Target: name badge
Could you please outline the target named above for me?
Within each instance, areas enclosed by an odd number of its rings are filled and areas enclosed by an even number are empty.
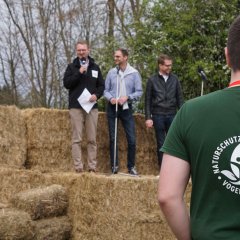
[[[97,78],[98,78],[98,71],[94,70],[92,70],[92,77]]]

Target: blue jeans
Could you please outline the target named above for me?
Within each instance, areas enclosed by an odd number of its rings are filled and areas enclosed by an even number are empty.
[[[170,114],[166,115],[160,114],[153,114],[152,116],[153,124],[155,131],[156,138],[157,144],[157,152],[159,168],[161,167],[163,153],[160,150],[163,145],[165,138],[172,122],[175,116],[175,114]]]
[[[135,124],[131,106],[129,103],[129,109],[124,110],[123,111],[122,106],[118,106],[117,116],[116,115],[116,106],[109,103],[107,109],[107,114],[109,131],[110,147],[110,155],[111,165],[113,168],[114,164],[114,152],[115,130],[115,124],[116,116],[117,120],[121,120],[126,136],[128,145],[127,164],[128,171],[129,170],[135,166],[136,143],[135,130]],[[116,166],[118,166],[118,144],[116,144]]]

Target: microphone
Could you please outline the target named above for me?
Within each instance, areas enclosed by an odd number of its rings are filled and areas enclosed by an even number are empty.
[[[83,66],[86,64],[86,58],[84,57],[80,59],[80,65]],[[86,73],[86,69],[83,73],[85,74]]]
[[[81,66],[86,64],[86,57],[85,59],[84,57],[80,59],[80,62]]]
[[[120,70],[120,69],[119,65],[116,66],[117,72],[118,75]]]
[[[207,81],[208,80],[206,75],[202,67],[198,66],[198,74],[201,76],[202,80]]]

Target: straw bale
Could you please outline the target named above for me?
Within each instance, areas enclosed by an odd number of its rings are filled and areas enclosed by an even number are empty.
[[[72,169],[71,150],[71,131],[69,119],[69,115],[67,110],[63,110],[49,109],[40,108],[36,109],[29,109],[23,110],[23,115],[24,115],[27,127],[27,147],[28,151],[27,162],[27,167],[33,169],[44,171],[54,171],[58,170],[63,171],[69,171]]]
[[[30,217],[26,212],[15,210],[17,209],[1,209],[0,212],[0,239],[9,240],[32,240],[34,236],[34,226]]]
[[[158,179],[155,177],[131,177],[119,175],[110,175],[112,176],[98,175],[82,174],[78,186],[82,186],[80,191],[75,190],[75,196],[69,196],[69,214],[72,218],[73,224],[73,233],[74,239],[110,240],[115,239],[121,240],[126,239],[134,240],[141,239],[174,239],[174,238],[165,221],[160,211],[157,201],[157,183]]]
[[[23,168],[25,164],[27,153],[26,128],[23,116],[21,110],[20,110],[14,106],[0,106],[0,165],[7,165],[12,167]]]
[[[23,170],[13,169],[15,168],[0,167],[0,202],[4,203],[8,203],[8,201],[12,198],[13,194],[15,194],[21,191],[30,190],[28,189],[39,187],[43,185],[48,185],[43,182],[45,182],[45,178],[43,174],[39,171]]]
[[[66,213],[68,202],[66,191],[64,187],[55,184],[47,187],[37,188],[24,191],[17,194],[12,197],[11,202],[14,207],[28,212],[33,220],[40,219],[47,217],[51,217],[64,215]]]
[[[22,111],[25,117],[27,128],[27,137],[28,141],[27,148],[28,152],[27,161],[28,168],[33,169],[37,169],[44,172],[61,171],[73,171],[73,162],[71,156],[71,125],[68,110],[46,109],[41,108],[39,109],[29,109]],[[153,130],[147,130],[145,126],[144,115],[137,114],[135,116],[137,145],[136,158],[136,164],[138,169],[141,174],[157,174],[158,170],[156,154],[155,136]],[[97,156],[98,160],[98,170],[101,172],[106,172],[110,171],[109,149],[109,139],[107,119],[106,114],[100,111],[98,119],[97,141],[98,147],[98,152]],[[118,138],[119,152],[119,165],[122,170],[126,170],[127,158],[127,143],[125,134],[120,122],[119,124]],[[87,146],[86,137],[84,137],[82,143],[82,157],[87,169],[87,157],[86,150]]]
[[[35,236],[34,240],[66,240],[70,239],[71,233],[71,227],[70,220],[68,217],[64,216],[62,217],[57,217],[39,220],[38,221],[34,221],[35,229]]]

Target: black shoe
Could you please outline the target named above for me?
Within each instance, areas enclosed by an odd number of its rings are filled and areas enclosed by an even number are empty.
[[[114,167],[116,168],[112,167],[112,172],[113,174],[117,174],[118,172],[118,166]]]
[[[134,175],[138,175],[137,171],[136,171],[135,167],[132,167],[128,172],[129,174]]]

